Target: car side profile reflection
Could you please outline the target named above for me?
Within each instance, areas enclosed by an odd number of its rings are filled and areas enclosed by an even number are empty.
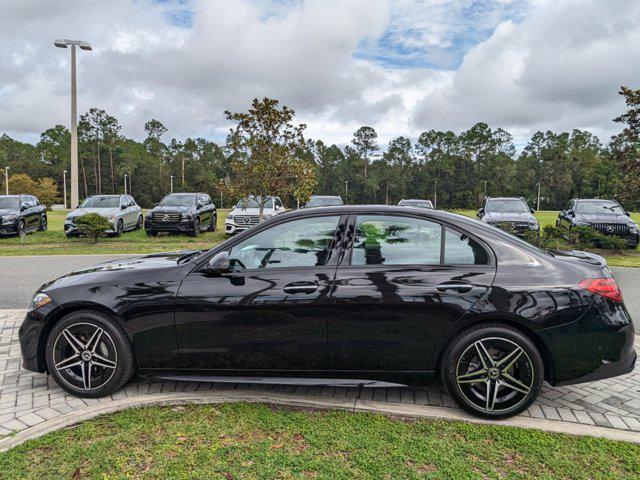
[[[120,389],[134,374],[190,381],[292,382],[319,385],[370,385],[374,382],[419,386],[441,381],[459,406],[475,415],[497,419],[520,413],[534,401],[544,380],[556,386],[620,375],[632,370],[636,360],[633,325],[611,273],[601,258],[582,252],[546,252],[512,235],[467,217],[435,210],[379,206],[314,207],[278,215],[231,238],[210,250],[157,254],[105,264],[70,274],[43,286],[36,295],[19,333],[25,369],[49,373],[64,389],[80,397],[101,397]]]

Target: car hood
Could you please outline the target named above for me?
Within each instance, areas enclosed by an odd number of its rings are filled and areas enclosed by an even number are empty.
[[[157,206],[150,210],[150,213],[177,213],[190,212],[196,209],[195,207],[189,206]]]
[[[137,257],[129,257],[106,262],[74,271],[45,284],[39,290],[44,291],[81,284],[90,284],[119,282],[126,278],[132,278],[142,274],[145,278],[149,277],[149,270],[174,268],[180,265],[177,260],[195,251],[184,250],[183,251],[167,252]]]
[[[230,215],[252,215],[259,216],[259,208],[246,208],[244,209],[235,207],[230,213]],[[265,208],[263,211],[263,215],[271,215],[276,211],[273,209],[269,209]]]
[[[609,214],[576,214],[575,219],[577,221],[587,223],[606,223],[619,224],[634,225],[635,223],[630,218],[625,215]]]
[[[75,218],[86,214],[95,213],[101,216],[106,217],[113,214],[119,214],[120,208],[115,207],[111,208],[78,208],[72,211],[66,218]]]
[[[16,209],[0,209],[0,216],[9,215],[15,215],[19,214],[19,211]]]
[[[537,222],[536,218],[530,213],[500,212],[489,212],[484,215],[482,219],[484,221],[507,222],[529,222],[533,221]]]

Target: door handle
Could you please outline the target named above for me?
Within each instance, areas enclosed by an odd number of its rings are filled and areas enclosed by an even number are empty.
[[[284,286],[283,290],[287,293],[294,294],[302,293],[307,294],[313,293],[317,291],[318,285],[314,282],[306,282],[302,281],[300,282],[293,282]]]
[[[435,287],[439,292],[453,291],[457,293],[467,293],[471,291],[473,287],[473,285],[461,283],[442,283]]]

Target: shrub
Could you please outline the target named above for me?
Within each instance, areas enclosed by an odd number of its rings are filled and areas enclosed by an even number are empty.
[[[76,218],[75,221],[77,228],[80,233],[85,235],[93,240],[93,243],[97,243],[99,237],[104,236],[106,231],[112,228],[111,223],[105,218],[95,213],[89,213]]]
[[[578,250],[583,250],[591,248],[599,248],[616,252],[620,252],[626,248],[626,243],[624,239],[613,235],[605,235],[587,226],[580,226],[567,230],[559,228],[553,225],[546,225],[539,235],[529,232],[524,238],[531,243],[541,248],[550,249],[559,249],[566,248],[567,244],[572,247]]]

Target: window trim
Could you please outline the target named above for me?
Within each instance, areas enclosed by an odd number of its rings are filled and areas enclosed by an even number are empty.
[[[340,268],[357,268],[386,267],[390,268],[401,267],[416,267],[418,268],[429,267],[482,268],[489,267],[496,268],[495,254],[486,242],[466,230],[459,227],[448,222],[425,215],[420,215],[412,213],[390,212],[379,213],[373,212],[351,212],[347,227],[349,232],[349,237],[347,241],[347,247],[342,247],[349,251],[344,252],[338,266]],[[377,216],[394,216],[398,217],[419,219],[432,222],[440,225],[441,229],[440,263],[426,264],[408,264],[386,265],[382,264],[364,265],[351,265],[356,222],[359,216]],[[485,264],[464,264],[444,263],[446,228],[450,228],[452,230],[465,235],[477,242],[486,251],[488,262]]]
[[[276,267],[271,269],[265,268],[248,268],[244,270],[232,271],[231,275],[241,275],[251,273],[270,271],[286,272],[288,270],[293,270],[298,271],[302,269],[336,268],[340,260],[340,255],[343,245],[336,245],[340,238],[339,234],[340,230],[346,228],[349,217],[349,213],[327,213],[319,215],[309,216],[292,219],[285,219],[265,227],[264,224],[259,229],[255,227],[249,231],[253,234],[236,238],[232,238],[230,243],[223,248],[219,249],[212,249],[208,255],[191,270],[190,274],[199,271],[206,267],[212,256],[220,252],[225,251],[231,253],[231,249],[237,245],[263,232],[268,229],[276,227],[282,224],[303,220],[316,219],[326,217],[338,217],[337,225],[328,250],[330,254],[328,261],[324,265]]]

